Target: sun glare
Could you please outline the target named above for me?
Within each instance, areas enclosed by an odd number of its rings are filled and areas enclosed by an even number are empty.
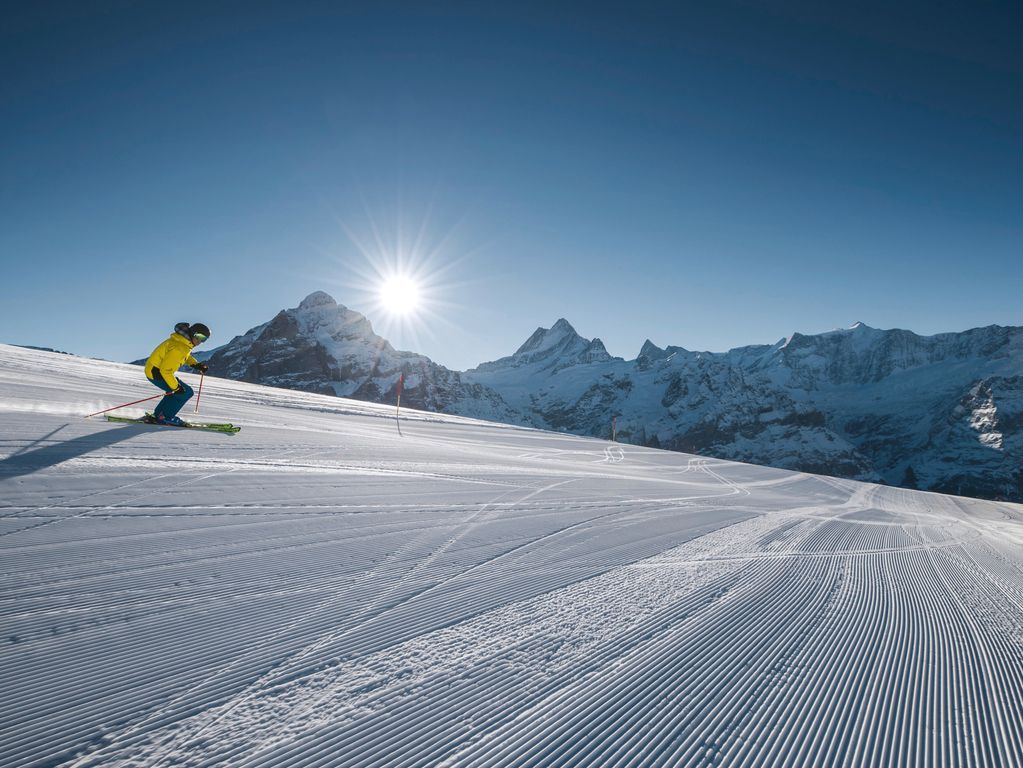
[[[338,220],[360,259],[348,247],[338,248],[337,269],[327,281],[333,280],[348,299],[345,304],[362,313],[371,321],[375,332],[402,348],[422,348],[423,336],[435,341],[435,329],[450,322],[444,314],[456,306],[452,301],[456,286],[450,282],[451,277],[471,254],[460,245],[458,222],[447,228],[432,227],[428,213],[416,223],[416,216],[401,210],[393,226],[380,225],[367,207],[367,220],[365,226],[357,228]]]
[[[380,302],[387,311],[393,314],[404,315],[415,311],[420,291],[412,280],[404,276],[393,276],[384,281],[380,289]]]

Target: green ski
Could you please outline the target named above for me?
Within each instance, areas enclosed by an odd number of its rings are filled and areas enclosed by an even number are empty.
[[[133,418],[109,415],[106,416],[107,421],[121,423],[131,423],[172,428],[196,429],[233,434],[239,432],[241,428],[232,424],[228,423],[185,422],[183,426],[172,425],[168,424],[158,424],[145,418]]]

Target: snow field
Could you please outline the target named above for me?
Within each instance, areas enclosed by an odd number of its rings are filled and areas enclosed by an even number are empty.
[[[139,369],[0,345],[0,766],[506,766],[849,765],[989,766],[1023,764],[1023,519],[1019,506],[907,491],[423,413],[403,412],[399,435],[394,409],[207,378],[202,416],[243,425],[237,436],[109,424],[80,415],[149,394]]]

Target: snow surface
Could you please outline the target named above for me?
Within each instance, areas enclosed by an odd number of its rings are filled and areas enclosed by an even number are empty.
[[[235,436],[81,419],[91,411],[151,394],[138,368],[0,345],[0,649],[0,766],[336,766],[1021,765],[1023,756],[1023,507],[911,491],[407,410],[397,422],[393,408],[206,377],[201,416],[244,426]]]

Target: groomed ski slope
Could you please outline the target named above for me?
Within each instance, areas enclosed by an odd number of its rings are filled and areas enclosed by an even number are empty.
[[[1023,513],[1019,506],[901,490],[424,413],[402,412],[399,435],[394,409],[207,378],[201,416],[243,425],[238,436],[82,420],[89,411],[151,394],[139,368],[0,345],[0,766],[19,766],[805,766],[1010,766],[1023,764]]]

